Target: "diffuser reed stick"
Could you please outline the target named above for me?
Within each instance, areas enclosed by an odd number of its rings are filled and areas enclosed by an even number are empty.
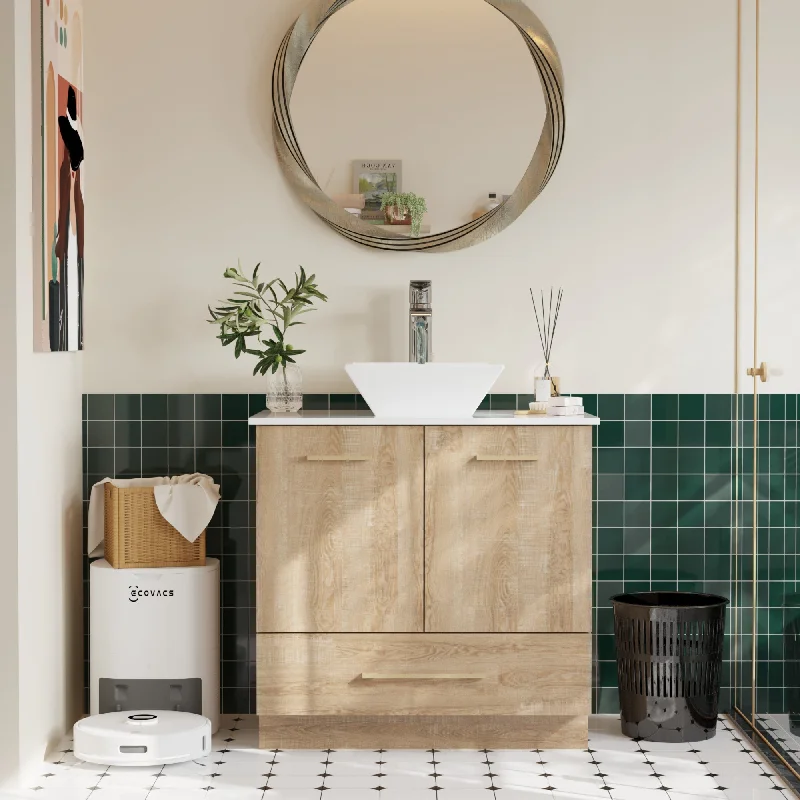
[[[549,301],[549,308],[545,310],[545,292],[541,291],[541,321],[536,299],[531,287],[530,291],[531,299],[533,304],[541,346],[545,360],[545,368],[544,379],[551,380],[550,367],[550,361],[554,337],[556,331],[563,294],[563,289],[559,289],[554,303],[554,294],[551,286]]]

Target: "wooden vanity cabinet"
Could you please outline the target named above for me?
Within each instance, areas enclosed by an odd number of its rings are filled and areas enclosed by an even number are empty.
[[[262,747],[508,747],[585,747],[588,733],[591,656],[591,427],[576,425],[507,425],[419,426],[266,424],[257,429],[257,699]]]

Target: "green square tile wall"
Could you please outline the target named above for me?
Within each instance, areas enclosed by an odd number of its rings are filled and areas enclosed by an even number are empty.
[[[740,419],[752,413],[752,399],[723,395],[584,395],[587,410],[604,420],[594,434],[593,520],[594,709],[602,713],[619,710],[610,596],[623,591],[674,589],[716,592],[732,599],[735,577],[747,575],[748,562],[742,557],[735,572],[732,553],[732,533],[736,512],[742,525],[752,522],[753,500],[752,425],[740,425],[737,454],[734,421],[738,403]],[[222,709],[225,713],[255,713],[255,439],[246,419],[265,407],[264,395],[183,395],[88,395],[84,397],[84,500],[92,483],[109,475],[121,477],[150,476],[199,471],[212,475],[222,486],[223,499],[208,531],[208,555],[222,559],[221,605]],[[800,632],[800,589],[797,560],[800,483],[797,473],[797,396],[767,397],[760,407],[758,470],[759,502],[757,512],[764,525],[759,534],[759,656],[765,658],[759,674],[759,710],[785,710],[800,691],[794,630]],[[303,406],[310,410],[353,410],[366,407],[359,395],[306,395]],[[492,395],[483,402],[482,409],[526,408],[530,395]],[[722,707],[729,703],[733,669],[728,635]],[[746,581],[739,584],[745,604],[750,597]],[[733,484],[738,455],[741,466],[738,487]],[[752,548],[743,529],[740,549]]]
[[[759,397],[757,428],[750,422],[740,425],[739,433],[742,449],[740,453],[739,558],[735,577],[741,608],[737,609],[741,631],[753,631],[753,603],[756,599],[756,712],[800,714],[800,576],[798,566],[798,395],[771,395]],[[749,633],[742,637],[738,684],[740,688],[740,707],[749,711],[752,705],[751,688],[753,637]],[[746,405],[742,418],[752,418],[752,398],[743,398]],[[757,522],[756,556],[754,569],[753,523],[755,514]],[[749,577],[755,572],[757,579],[755,587]],[[754,438],[757,442],[754,456]]]
[[[595,662],[593,703],[599,713],[619,711],[611,598],[615,593],[651,590],[711,591],[732,599],[732,562],[733,482],[735,444],[733,422],[736,405],[731,395],[599,395],[595,404],[602,423],[596,435],[594,486],[594,618]],[[723,707],[729,704],[731,667],[729,636],[724,674]]]

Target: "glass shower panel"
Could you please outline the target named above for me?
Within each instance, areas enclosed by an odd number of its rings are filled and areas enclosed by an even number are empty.
[[[753,413],[753,396],[738,395],[737,400],[734,454],[736,463],[734,485],[734,515],[732,527],[732,598],[729,629],[733,631],[732,682],[734,689],[733,706],[747,718],[752,718],[755,705],[755,681],[753,656],[754,594],[753,518],[754,514],[753,435],[754,428]]]
[[[755,633],[754,686],[749,707],[756,729],[785,757],[795,763],[800,755],[800,581],[798,570],[798,394],[800,390],[800,192],[800,106],[800,54],[795,33],[800,29],[800,4],[793,0],[764,0],[759,4],[758,127],[759,133],[756,231],[758,235],[755,287],[755,364],[756,368],[753,443],[742,448],[743,458],[749,449],[754,464],[755,520],[750,532],[749,548],[755,543],[752,568],[755,603]],[[742,524],[740,565],[746,575],[747,526]],[[742,601],[746,600],[746,588],[742,586]],[[741,506],[746,512],[748,503],[743,499]]]

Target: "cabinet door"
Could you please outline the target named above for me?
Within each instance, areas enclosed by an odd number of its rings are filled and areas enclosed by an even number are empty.
[[[591,628],[591,427],[456,426],[426,428],[426,631],[437,632],[588,632]]]
[[[423,630],[423,598],[424,436],[422,427],[268,426],[257,431],[257,632],[415,632]]]

